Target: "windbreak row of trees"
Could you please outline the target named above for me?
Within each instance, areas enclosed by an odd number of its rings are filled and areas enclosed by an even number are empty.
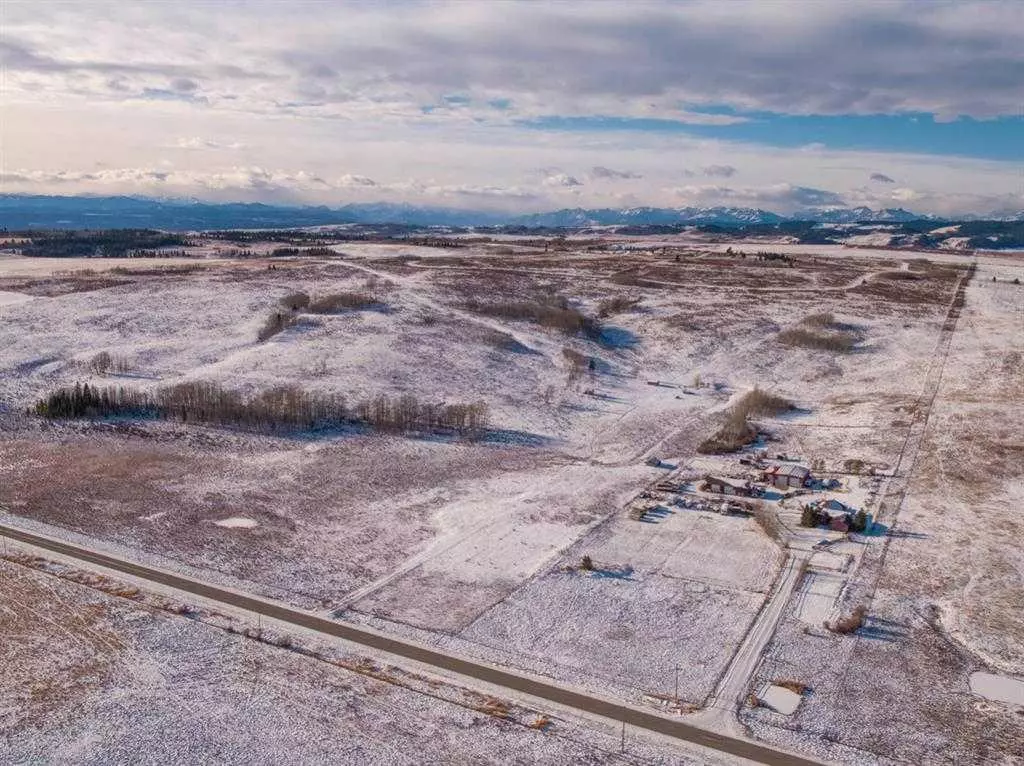
[[[168,256],[172,254],[165,251],[157,253],[156,249],[189,247],[192,243],[187,237],[171,233],[142,229],[113,229],[97,231],[52,231],[31,233],[31,243],[19,246],[21,254],[26,256],[47,257],[110,257],[114,258],[144,255],[151,256]]]
[[[488,406],[482,402],[466,404],[424,403],[409,394],[395,398],[382,395],[359,403],[350,410],[343,396],[310,392],[293,385],[275,387],[249,396],[227,389],[215,382],[195,381],[162,388],[149,392],[122,386],[99,387],[80,383],[58,389],[36,403],[35,414],[52,419],[100,418],[110,417],[153,418],[239,427],[246,430],[269,432],[291,429],[313,429],[359,423],[376,430],[398,433],[431,432],[449,432],[472,437],[481,435],[489,425]]]

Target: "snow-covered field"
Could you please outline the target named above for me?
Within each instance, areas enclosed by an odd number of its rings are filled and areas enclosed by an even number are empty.
[[[746,714],[756,733],[781,743],[814,741],[856,748],[862,757],[884,756],[915,763],[1016,763],[1023,757],[1021,730],[1024,707],[1011,701],[986,700],[973,680],[980,671],[1001,680],[1002,688],[1011,686],[1024,670],[1024,568],[1020,542],[1024,529],[1020,513],[1024,498],[1024,354],[1024,288],[1012,283],[1024,267],[1005,263],[999,266],[982,266],[968,289],[966,305],[957,326],[907,493],[881,569],[867,569],[865,587],[877,586],[865,627],[850,637],[809,629],[807,616],[821,617],[815,606],[832,576],[810,573],[791,615],[783,622],[758,676],[763,683],[782,678],[799,680],[811,688],[798,712],[790,718],[759,708]],[[847,611],[860,602],[855,598],[844,603]]]
[[[0,762],[9,763],[88,764],[247,763],[362,764],[489,763],[543,764],[588,763],[716,764],[630,731],[625,754],[621,753],[618,728],[522,707],[462,689],[441,679],[405,673],[331,647],[292,643],[283,648],[277,635],[261,642],[229,629],[224,619],[190,618],[71,583],[0,560],[0,656],[5,672],[0,688]],[[486,712],[508,704],[502,718]],[[549,723],[531,729],[544,715]]]
[[[196,272],[73,276],[71,268],[27,269],[23,259],[0,259],[0,297],[0,323],[0,502],[18,516],[69,530],[110,546],[210,573],[218,580],[504,664],[514,665],[636,701],[645,693],[671,694],[666,681],[679,665],[681,698],[698,705],[711,693],[768,595],[784,556],[754,521],[677,508],[650,523],[631,520],[623,508],[645,488],[672,471],[728,467],[733,458],[695,458],[696,445],[717,428],[730,401],[756,385],[793,400],[800,411],[759,421],[775,438],[770,447],[844,476],[845,500],[862,505],[878,494],[877,483],[845,474],[853,463],[897,465],[965,256],[944,255],[939,266],[880,250],[795,251],[790,264],[705,250],[679,259],[672,253],[524,252],[511,257],[492,248],[346,244],[330,259],[209,260]],[[490,431],[479,441],[374,434],[358,429],[267,436],[179,423],[50,423],[24,413],[45,393],[76,381],[151,388],[184,381],[212,381],[248,393],[287,383],[357,401],[408,392],[423,401],[487,402]],[[1019,672],[1021,637],[992,610],[998,599],[1018,598],[1020,563],[1009,554],[1013,519],[999,509],[1021,502],[1009,473],[982,486],[993,523],[985,526],[983,553],[959,543],[975,504],[950,507],[948,536],[929,529],[937,551],[964,550],[963,558],[907,560],[937,601],[945,631],[985,650],[1007,672]],[[992,419],[1019,396],[1019,364],[991,338],[990,318],[1005,332],[1022,321],[1010,309],[1024,292],[1006,282],[1017,266],[984,266],[972,287],[943,385],[972,390],[971,412]],[[604,299],[635,298],[639,304],[600,317],[602,331],[585,337],[479,310],[491,302],[531,302],[555,293],[595,320]],[[261,344],[256,335],[282,297],[299,290],[312,295],[366,291],[380,298],[374,309],[297,316],[296,323]],[[950,476],[927,456],[954,428],[975,429],[974,469],[981,471],[990,437],[976,419],[961,418],[968,395],[939,396],[920,468],[925,476]],[[859,337],[857,349],[845,354],[781,344],[776,334],[822,312]],[[803,612],[782,624],[795,674],[817,650],[798,648],[817,639],[800,633],[842,598],[825,581],[804,590]],[[944,489],[919,484],[908,497],[900,524],[933,510]],[[96,376],[88,363],[101,350],[126,360],[128,373]],[[957,591],[942,587],[939,575],[978,569]],[[922,549],[919,536],[894,540],[888,557]],[[1012,464],[1012,438],[1000,436],[1005,468]],[[989,268],[1002,268],[997,286],[984,284]],[[800,513],[793,505],[781,513],[792,527]],[[872,547],[851,543],[850,561]],[[584,555],[594,560],[594,572],[579,568]]]

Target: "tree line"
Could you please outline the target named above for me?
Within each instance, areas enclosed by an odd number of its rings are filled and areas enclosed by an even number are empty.
[[[169,247],[184,248],[193,244],[187,237],[172,233],[141,229],[113,229],[96,231],[52,231],[31,233],[31,243],[20,246],[20,253],[25,256],[48,257],[109,257],[114,258],[138,256],[142,254],[164,256],[165,252],[155,252]]]
[[[54,419],[125,417],[135,419],[161,419],[238,427],[259,432],[336,427],[348,424],[366,426],[375,430],[397,433],[447,432],[470,437],[481,436],[489,427],[489,411],[486,403],[428,403],[408,394],[396,398],[383,395],[360,402],[350,409],[343,396],[310,392],[294,385],[279,386],[248,396],[209,381],[194,381],[161,388],[151,392],[123,386],[100,387],[80,382],[57,389],[36,403],[34,411],[37,416]]]

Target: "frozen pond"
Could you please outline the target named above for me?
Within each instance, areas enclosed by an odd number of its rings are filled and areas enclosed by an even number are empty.
[[[259,525],[256,521],[243,517],[230,517],[226,519],[215,521],[214,524],[218,526],[229,528],[234,528],[249,529],[254,528]]]
[[[976,694],[990,700],[1019,705],[1024,705],[1024,680],[1017,679],[1012,677],[983,672],[976,672],[971,675],[969,680],[971,691]]]

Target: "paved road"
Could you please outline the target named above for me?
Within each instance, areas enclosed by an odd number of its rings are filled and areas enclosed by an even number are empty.
[[[296,626],[465,676],[572,708],[757,762],[781,766],[820,766],[818,762],[740,737],[717,733],[680,720],[604,699],[548,681],[458,657],[408,641],[387,636],[365,628],[340,623],[269,600],[217,586],[177,574],[128,561],[49,537],[0,524],[0,535],[82,561],[111,569]]]

